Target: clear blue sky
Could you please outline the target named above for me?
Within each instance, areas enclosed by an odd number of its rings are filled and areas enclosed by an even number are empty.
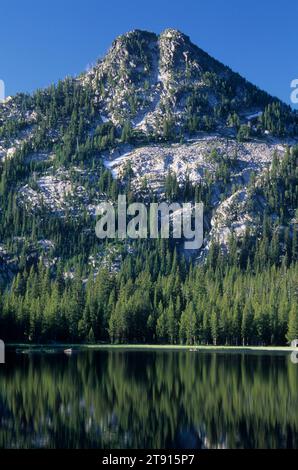
[[[158,33],[168,27],[174,27],[189,35],[192,41],[212,55],[262,88],[289,103],[291,90],[289,82],[298,77],[298,4],[297,0],[251,0],[246,2],[237,0],[150,0],[146,1],[138,0],[23,0],[1,0],[0,13],[1,20],[0,27],[0,78],[5,81],[7,96],[20,91],[32,91],[37,88],[46,86],[68,75],[73,75],[85,70],[88,65],[104,54],[116,36],[132,29],[145,29]]]

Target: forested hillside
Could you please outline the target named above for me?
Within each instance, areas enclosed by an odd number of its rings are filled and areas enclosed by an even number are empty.
[[[21,94],[7,99],[0,108],[0,337],[8,341],[118,342],[283,345],[298,337],[297,278],[298,244],[297,240],[298,200],[297,169],[298,147],[298,115],[282,102],[262,91],[191,43],[190,39],[178,31],[166,30],[160,36],[137,30],[117,38],[106,55],[85,73],[29,95]],[[96,208],[100,202],[109,201],[116,207],[118,194],[125,194],[128,201],[204,202],[204,244],[200,251],[188,254],[177,240],[100,240],[95,236]]]

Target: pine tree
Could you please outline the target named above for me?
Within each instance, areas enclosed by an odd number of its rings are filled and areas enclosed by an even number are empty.
[[[293,303],[289,315],[289,319],[287,337],[288,342],[290,342],[294,340],[294,339],[298,339],[298,307],[297,303]]]

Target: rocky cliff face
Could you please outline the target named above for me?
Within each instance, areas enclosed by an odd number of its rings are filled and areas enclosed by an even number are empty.
[[[119,184],[125,180],[129,164],[131,190],[142,197],[154,192],[160,198],[165,198],[165,182],[168,175],[174,175],[181,187],[187,179],[194,186],[208,186],[209,196],[208,217],[204,251],[216,240],[226,247],[230,236],[243,237],[248,227],[257,232],[261,213],[267,208],[272,220],[276,217],[264,195],[255,188],[262,188],[274,158],[281,162],[298,142],[298,116],[285,105],[262,91],[191,43],[190,39],[179,31],[168,29],[158,36],[153,33],[136,30],[117,38],[104,58],[87,72],[74,79],[66,79],[55,87],[40,91],[32,96],[18,95],[0,105],[0,154],[3,175],[13,175],[9,181],[3,180],[1,185],[8,185],[15,196],[15,204],[31,216],[45,210],[54,218],[77,217],[81,211],[93,218],[97,203],[110,197],[106,190],[97,186],[105,168]],[[295,223],[294,207],[289,207],[290,226]],[[5,229],[1,242],[7,242]],[[12,167],[21,168],[14,175]]]
[[[229,107],[234,110],[239,110],[242,114],[260,111],[272,100],[266,93],[262,92],[225,66],[191,43],[189,38],[177,30],[168,29],[159,36],[136,30],[116,39],[106,57],[82,77],[82,83],[90,83],[95,91],[104,119],[109,119],[119,125],[123,119],[130,119],[134,127],[138,128],[147,133],[152,132],[162,133],[162,126],[166,118],[171,118],[177,129],[186,123],[192,108],[200,108],[201,118],[214,115],[214,108]],[[219,113],[215,123],[224,125],[225,121],[221,117]]]

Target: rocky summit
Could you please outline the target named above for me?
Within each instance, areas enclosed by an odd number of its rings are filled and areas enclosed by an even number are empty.
[[[281,256],[287,253],[287,240],[293,238],[297,221],[297,170],[298,114],[278,99],[261,90],[193,44],[188,36],[174,29],[167,29],[159,35],[150,32],[135,30],[116,38],[106,55],[87,71],[74,78],[68,77],[54,85],[29,95],[21,94],[6,99],[0,106],[1,212],[0,254],[2,283],[8,283],[24,265],[41,261],[49,267],[62,263],[65,276],[74,276],[73,260],[82,255],[85,261],[85,277],[103,265],[117,271],[125,255],[133,250],[133,244],[100,244],[94,234],[95,207],[102,201],[116,201],[117,194],[126,192],[132,200],[203,200],[205,207],[205,239],[201,251],[194,254],[194,261],[204,262],[212,245],[216,243],[225,251],[230,251],[231,239],[239,246],[245,238],[252,237],[256,244],[263,232],[265,218],[281,236]]]

